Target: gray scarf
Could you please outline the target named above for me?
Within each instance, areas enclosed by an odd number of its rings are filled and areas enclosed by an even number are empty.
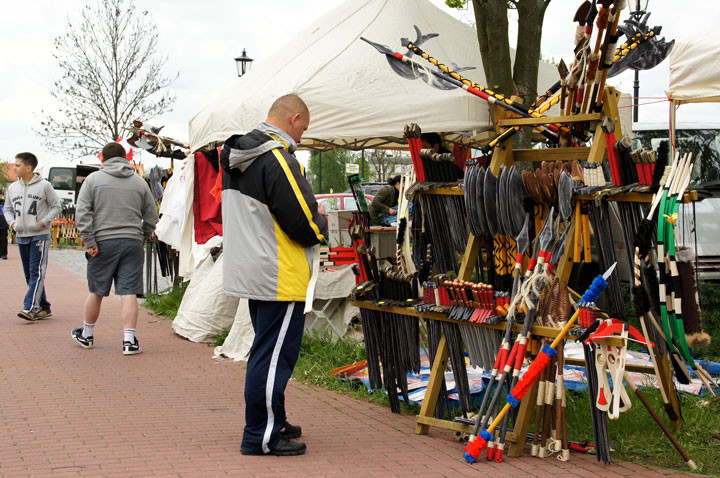
[[[286,132],[277,127],[267,123],[268,122],[260,122],[256,128],[258,130],[264,133],[275,136],[279,137],[287,143],[289,153],[292,154],[296,151],[298,146],[294,139],[289,136]],[[284,147],[284,145],[277,145],[280,147]]]
[[[228,159],[231,168],[237,168],[244,172],[254,161],[258,157],[268,151],[278,148],[282,149],[287,146],[288,153],[293,154],[297,147],[296,142],[286,133],[282,130],[265,122],[260,122],[256,129],[263,133],[279,138],[284,141],[279,141],[274,139],[266,142],[252,149],[246,150],[230,148]]]

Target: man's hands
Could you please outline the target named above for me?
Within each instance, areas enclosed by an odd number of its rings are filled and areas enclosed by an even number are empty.
[[[392,216],[397,214],[397,210],[393,208],[389,208],[388,211],[388,215]]]
[[[37,221],[36,225],[42,228],[42,227],[46,227],[45,226],[41,221]]]
[[[320,214],[327,215],[326,212],[325,206],[322,204],[318,203],[318,211]]]
[[[96,246],[91,246],[93,247],[86,248],[86,253],[91,256],[94,257],[98,254],[98,247]]]

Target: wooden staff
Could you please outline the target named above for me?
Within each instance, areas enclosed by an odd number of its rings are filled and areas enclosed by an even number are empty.
[[[597,30],[597,35],[595,45],[592,52],[589,57],[588,64],[585,74],[585,80],[578,97],[583,100],[575,104],[575,111],[580,113],[586,110],[590,95],[591,87],[595,79],[600,61],[600,49],[602,45],[603,33],[608,30],[610,14],[610,6],[614,0],[600,0],[601,6],[596,20]]]
[[[544,393],[546,381],[546,374],[548,373],[547,369],[544,369],[540,376],[536,400],[535,428],[531,450],[531,456],[538,456],[539,452],[539,438],[540,434],[544,399],[545,394]]]
[[[596,88],[593,92],[593,102],[597,108],[601,107],[606,82],[610,68],[615,60],[614,57],[611,57],[615,49],[614,39],[617,34],[620,16],[620,12],[625,8],[628,0],[616,0],[614,10],[614,19],[611,27],[606,36],[603,55],[600,66],[602,71],[602,75],[597,83]]]
[[[688,466],[691,470],[697,470],[697,465],[689,456],[685,451],[680,444],[660,418],[640,391],[634,381],[627,372],[624,372],[624,378],[632,390],[648,411],[652,417],[685,461]]]
[[[546,377],[545,390],[544,392],[543,421],[541,442],[538,457],[540,458],[544,458],[548,456],[548,451],[547,446],[551,431],[552,426],[551,422],[555,391],[555,379],[557,368],[557,356],[551,359],[549,370]]]

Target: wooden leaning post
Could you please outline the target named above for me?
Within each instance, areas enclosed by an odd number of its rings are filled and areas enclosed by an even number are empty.
[[[593,163],[602,163],[607,155],[606,141],[600,125],[604,116],[610,117],[616,125],[616,136],[622,137],[618,106],[619,92],[613,88],[606,88],[604,93],[603,112],[570,116],[531,118],[514,118],[512,113],[494,105],[497,133],[511,126],[523,125],[566,124],[581,121],[590,121],[596,124],[592,147],[513,150],[509,141],[495,147],[490,168],[496,176],[502,165],[509,167],[518,162],[567,161],[587,161]],[[447,429],[470,434],[474,426],[464,423],[435,418],[433,414],[438,400],[449,358],[449,351],[444,333],[440,340],[421,410],[416,419],[416,434],[427,434],[431,426]],[[522,455],[536,400],[538,386],[537,381],[521,401],[512,433],[508,431],[506,441],[509,445],[506,454],[515,458]],[[352,304],[362,308],[379,310],[401,315],[458,323],[441,313],[421,313],[411,307],[382,307],[368,301],[356,301]],[[678,397],[673,384],[669,358],[657,356],[653,350],[653,360],[657,363],[665,390],[676,413],[680,417]],[[480,250],[480,239],[470,234],[458,275],[458,280],[469,281]],[[556,276],[561,281],[567,282],[575,261],[573,247],[565,247],[565,253],[557,265]],[[538,350],[537,338],[555,338],[561,329],[534,325],[530,331],[531,343],[529,350]],[[652,195],[648,193],[627,193],[609,199],[632,202],[651,202]],[[424,194],[463,195],[463,190],[459,188],[444,188],[425,191]],[[627,365],[626,370],[651,375],[655,374],[653,367]],[[506,325],[504,321],[499,324],[472,323],[473,326],[504,330]],[[606,338],[598,342],[619,346],[623,345],[620,338]],[[575,232],[575,222],[571,222],[566,242],[572,245]],[[683,202],[697,200],[697,192],[691,191],[684,196]],[[566,358],[565,363],[569,365],[584,366],[584,361]],[[593,200],[594,196],[574,196],[576,200]],[[516,332],[521,330],[520,324],[516,324]],[[681,426],[680,419],[672,425]]]

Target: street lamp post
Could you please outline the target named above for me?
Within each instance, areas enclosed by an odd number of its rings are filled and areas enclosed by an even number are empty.
[[[242,77],[250,68],[251,64],[254,60],[247,56],[245,48],[243,50],[241,56],[235,58],[236,65],[238,74],[238,77]]]
[[[639,122],[639,111],[638,107],[639,99],[639,88],[640,84],[639,79],[639,70],[636,69],[634,72],[633,95],[633,122]],[[642,18],[646,13],[649,0],[646,0],[644,8],[641,8],[641,0],[636,0],[636,7],[635,11],[630,12],[631,17],[637,22],[639,23]]]

